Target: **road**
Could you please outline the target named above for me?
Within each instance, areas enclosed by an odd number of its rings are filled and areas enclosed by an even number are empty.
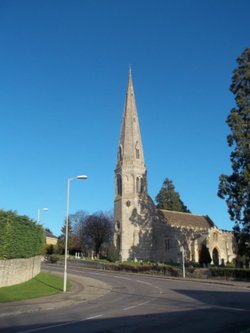
[[[57,332],[84,333],[119,333],[128,332],[139,333],[176,332],[181,333],[210,332],[241,332],[250,327],[250,289],[238,286],[208,283],[177,279],[167,279],[131,274],[90,270],[75,267],[69,268],[69,273],[74,277],[93,288],[100,293],[98,298],[81,299],[79,290],[79,299],[63,306],[53,306],[53,298],[50,297],[50,305],[38,311],[26,311],[0,316],[0,331],[7,333],[29,333],[38,332],[53,333]],[[51,266],[47,269],[57,270],[57,266]],[[90,285],[92,281],[100,281],[94,286]]]

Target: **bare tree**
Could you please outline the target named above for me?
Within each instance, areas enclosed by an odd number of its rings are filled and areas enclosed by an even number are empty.
[[[111,214],[99,212],[92,215],[88,216],[85,222],[84,230],[85,240],[86,243],[90,249],[94,250],[96,256],[99,256],[100,252],[106,245],[107,248],[113,238],[113,219]]]
[[[86,212],[82,210],[75,212],[75,214],[70,214],[70,220],[72,224],[72,226],[74,237],[75,243],[75,247],[77,250],[78,251],[83,253],[87,253],[87,248],[85,238],[85,232],[84,230],[86,222],[89,216],[90,215]]]

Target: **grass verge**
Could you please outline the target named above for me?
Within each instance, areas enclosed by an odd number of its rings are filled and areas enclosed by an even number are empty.
[[[0,302],[6,302],[22,300],[41,297],[52,295],[63,291],[63,279],[61,276],[55,275],[45,272],[40,272],[37,276],[30,280],[26,282],[16,285],[5,287],[0,288]],[[67,289],[71,287],[70,283],[68,281],[67,285]]]

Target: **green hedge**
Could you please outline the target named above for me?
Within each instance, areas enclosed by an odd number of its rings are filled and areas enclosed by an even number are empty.
[[[126,263],[112,264],[114,263],[109,264],[105,263],[105,269],[108,270],[112,270],[130,272],[136,273],[155,274],[170,276],[178,276],[180,275],[180,271],[178,268],[169,266],[167,265],[149,264],[131,263]]]
[[[246,269],[230,268],[210,268],[212,277],[222,277],[232,279],[246,280],[250,280],[250,269]]]
[[[16,212],[10,211],[6,211],[0,210],[0,259],[28,258],[34,256],[42,254],[44,249],[45,243],[45,234],[42,226],[37,224],[26,216],[19,216]]]

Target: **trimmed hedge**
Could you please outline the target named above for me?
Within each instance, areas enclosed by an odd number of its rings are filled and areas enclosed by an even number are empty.
[[[211,267],[210,269],[212,277],[221,277],[229,279],[244,280],[249,280],[250,282],[250,269],[246,269],[230,268],[213,268]]]
[[[130,262],[132,263],[127,262],[123,263],[113,263],[103,262],[92,260],[79,260],[71,259],[71,263],[73,263],[77,265],[81,265],[90,268],[107,270],[120,271],[137,273],[152,274],[170,276],[183,276],[180,268],[168,265],[162,264],[138,263]],[[61,259],[60,261],[61,265],[63,262]]]
[[[37,224],[26,216],[19,216],[16,212],[12,211],[6,211],[0,210],[0,259],[8,259],[23,258],[27,258],[43,254],[45,243],[45,234],[42,226]]]
[[[164,275],[171,276],[179,276],[179,270],[175,268],[170,266],[153,264],[153,265],[148,264],[138,265],[124,264],[122,263],[115,266],[116,267],[109,265],[105,265],[105,269],[109,269],[106,267],[111,266],[111,269],[124,271],[138,273],[151,273]]]

